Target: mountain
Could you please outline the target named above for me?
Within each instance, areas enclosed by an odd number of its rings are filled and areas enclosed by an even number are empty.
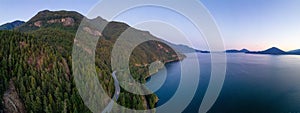
[[[143,31],[133,28],[125,23],[113,21],[109,22],[101,17],[97,17],[93,19],[89,19],[78,13],[74,11],[53,11],[45,10],[40,12],[23,25],[16,29],[22,32],[32,32],[43,35],[50,29],[63,31],[75,34],[77,31],[79,29],[91,35],[103,38],[105,41],[103,45],[108,45],[112,46],[114,43],[125,30],[130,29],[132,30],[132,34],[134,34],[138,37],[142,37],[154,40],[159,40],[160,42],[152,41],[146,42],[145,44],[141,44],[141,47],[137,47],[135,51],[141,51],[137,55],[133,54],[133,58],[135,61],[139,61],[139,64],[135,64],[137,65],[150,63],[150,61],[154,61],[161,58],[165,61],[169,61],[167,54],[162,54],[162,52],[169,52],[170,57],[173,54],[176,56],[172,51],[174,51],[168,45],[175,46],[173,44],[158,38],[154,36],[147,31]],[[182,59],[185,55],[181,54],[179,59]],[[81,28],[78,28],[82,21],[83,23]],[[99,26],[103,26],[106,25],[105,28],[99,28]],[[162,43],[161,42],[166,42],[166,44]],[[143,51],[147,50],[147,52]],[[156,55],[161,54],[158,56]],[[109,59],[111,58],[106,58]]]
[[[0,30],[11,30],[15,28],[20,26],[25,23],[24,21],[16,20],[16,21],[9,23],[4,24],[0,26]]]
[[[266,54],[277,55],[281,55],[288,54],[286,52],[278,48],[274,47],[268,49],[267,50],[254,52],[248,52],[246,53],[255,54]]]
[[[103,24],[107,24],[107,25],[103,32],[104,37],[107,38],[111,38],[112,41],[116,40],[117,37],[110,37],[117,34],[121,34],[119,32],[127,29],[131,27],[130,26],[124,23],[120,22],[109,22],[103,18],[99,17],[92,19],[88,19],[86,18],[82,15],[81,14],[74,11],[53,11],[45,10],[38,13],[32,18],[27,22],[18,28],[19,31],[24,32],[28,32],[40,29],[47,28],[59,29],[74,33],[76,32],[79,26],[83,19],[89,23],[97,24],[99,25],[91,25],[85,30],[94,35],[98,35],[97,32],[99,32],[104,29],[102,29],[96,28],[98,26],[103,26]],[[178,52],[183,53],[195,52],[197,50],[184,45],[176,45],[160,39],[162,42],[168,44]],[[143,32],[143,34],[152,35],[149,33],[150,32],[137,30],[139,32]],[[151,36],[152,37],[156,39],[158,39],[157,37]]]
[[[130,55],[129,61],[130,75],[136,80],[141,83],[145,83],[149,73],[150,63],[159,61],[166,63],[183,59],[185,57],[182,53],[176,54],[176,50],[172,49],[169,44],[160,42],[167,42],[150,34],[149,32],[136,29],[122,22],[110,22],[100,17],[92,19],[88,19],[79,13],[72,11],[53,11],[45,10],[38,13],[27,22],[23,24],[14,31],[0,31],[0,47],[0,72],[2,73],[0,76],[0,111],[9,112],[72,112],[91,112],[84,104],[78,92],[73,79],[72,64],[82,62],[78,61],[73,62],[72,57],[72,50],[74,48],[87,56],[93,52],[93,49],[81,40],[74,40],[78,28],[83,35],[83,39],[89,39],[89,37],[98,37],[95,53],[95,62],[75,70],[80,72],[85,71],[89,71],[91,67],[95,67],[99,77],[99,81],[108,95],[112,97],[115,91],[114,80],[111,76],[112,71],[111,67],[111,52],[116,41],[123,32],[128,29],[131,31],[133,38],[147,38],[157,41],[147,41],[136,46]],[[154,108],[158,100],[156,94],[144,95],[136,95],[121,89],[117,103],[128,108],[137,109],[148,109]],[[82,20],[87,23],[80,27]],[[96,26],[107,25],[104,29]],[[95,95],[85,99],[94,99]],[[125,42],[129,47],[132,42]],[[134,88],[135,90],[142,91],[141,88]]]
[[[233,49],[231,50],[227,50],[224,52],[229,53],[245,53],[250,51],[246,49],[238,50]]]
[[[300,49],[298,49],[296,50],[289,51],[286,53],[290,54],[293,54],[300,55]]]
[[[245,53],[250,51],[246,49],[242,49],[241,51],[240,49],[240,52],[244,52]]]
[[[196,52],[201,53],[211,53],[208,51],[206,51],[195,49],[186,45],[178,44],[174,44],[166,41],[162,41],[165,43],[171,47],[171,48],[176,50],[177,52],[182,53],[192,53]]]
[[[201,53],[209,53],[209,51],[204,51],[195,49],[185,45],[180,45],[182,44],[177,45],[170,43],[171,44],[167,44],[169,45],[178,52],[181,53],[192,53],[196,52]]]
[[[300,55],[300,49],[290,51],[286,52],[278,48],[274,47],[268,49],[267,50],[261,51],[250,51],[246,49],[239,50],[233,49],[224,51],[227,53],[241,53],[256,54],[263,54],[278,55]]]
[[[77,29],[81,22],[81,21],[84,17],[83,15],[77,12],[73,11],[67,11],[63,10],[59,11],[53,11],[45,10],[39,12],[27,22],[19,27],[18,30],[22,32],[25,32],[35,30],[42,28],[53,28],[66,30],[71,32],[75,33]]]
[[[197,50],[188,46],[179,44],[180,45],[170,43],[170,42],[165,41],[164,43],[168,44],[169,45],[178,52],[181,53],[190,53],[197,52]]]
[[[196,50],[196,52],[203,53],[210,53],[210,51],[198,50]]]

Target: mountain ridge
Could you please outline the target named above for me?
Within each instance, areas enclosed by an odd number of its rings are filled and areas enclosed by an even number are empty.
[[[240,49],[242,50],[232,49],[226,50],[223,52],[228,53],[238,53],[253,54],[262,54],[277,55],[300,55],[300,49],[293,50],[289,51],[284,51],[276,47],[272,47],[265,50],[259,51],[251,51],[247,49]],[[200,51],[203,53],[210,53],[210,51]],[[201,50],[195,50],[198,52]]]
[[[297,50],[288,51],[289,54],[295,54],[300,55],[300,49],[295,49]]]
[[[72,50],[74,46],[82,53],[89,55],[93,52],[91,47],[80,40],[75,40],[78,28],[83,34],[84,39],[91,37],[99,37],[96,47],[95,54],[95,63],[90,65],[95,67],[99,75],[99,79],[108,95],[112,96],[114,90],[113,81],[111,77],[111,53],[114,43],[125,30],[130,29],[135,37],[148,38],[158,41],[147,41],[135,47],[130,56],[129,68],[131,72],[131,76],[136,80],[142,83],[146,82],[145,78],[149,75],[149,64],[153,62],[160,61],[166,63],[183,59],[184,55],[180,53],[176,55],[176,50],[173,49],[162,40],[150,34],[150,32],[138,30],[124,23],[115,21],[109,22],[101,17],[97,17],[93,19],[88,19],[79,13],[72,11],[53,11],[45,10],[38,13],[25,23],[19,27],[12,31],[0,31],[0,43],[6,46],[0,46],[0,50],[5,50],[0,56],[9,61],[1,60],[1,64],[6,64],[10,62],[10,67],[14,70],[18,70],[18,76],[14,86],[22,90],[19,94],[26,107],[27,112],[40,112],[47,111],[60,112],[65,109],[69,111],[90,112],[83,103],[77,91],[73,81],[72,68]],[[127,92],[122,89],[119,98],[118,103],[128,108],[137,109],[151,109],[155,107],[155,104],[158,100],[156,94],[144,95],[137,95]],[[5,83],[17,76],[9,71],[3,79],[0,75],[1,83]],[[27,81],[33,81],[29,88],[20,86],[28,86],[28,84],[23,84],[22,80]],[[3,107],[8,107],[5,102],[3,106],[0,98],[0,112]],[[121,100],[135,100],[134,103],[125,102]],[[88,24],[80,26],[83,19]],[[0,69],[7,70],[9,67],[0,66]],[[1,87],[1,94],[8,89]],[[26,70],[26,76],[19,70]],[[35,98],[29,98],[25,96],[35,95]],[[17,62],[18,66],[13,66],[12,62]],[[105,29],[97,26],[106,25]],[[45,106],[41,106],[40,102],[46,103]],[[47,105],[47,100],[52,101]],[[64,107],[59,105],[67,105],[71,105]],[[130,45],[132,42],[125,42]],[[75,71],[81,71],[81,68]],[[39,76],[42,71],[43,75]]]
[[[15,28],[20,26],[26,22],[19,20],[15,20],[15,21],[7,23],[4,24],[0,26],[0,30],[11,30]]]
[[[266,54],[277,55],[281,55],[286,54],[286,52],[276,47],[272,47],[268,49],[263,51],[255,51],[257,52],[253,51],[248,52],[246,53],[253,54]]]
[[[246,49],[244,49],[238,50],[234,49],[232,49],[224,51],[227,53],[245,53],[250,51]]]
[[[67,30],[72,32],[76,32],[77,29],[80,24],[81,20],[85,17],[83,15],[75,11],[70,11],[62,10],[56,11],[45,10],[38,12],[38,13],[25,23],[16,29],[22,32],[25,32],[39,29],[40,28],[47,28],[51,27],[56,28],[63,28]]]

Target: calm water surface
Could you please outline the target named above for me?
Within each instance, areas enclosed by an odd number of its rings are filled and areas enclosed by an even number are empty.
[[[211,113],[296,113],[300,113],[300,56],[287,55],[283,56],[265,55],[239,54],[227,54],[227,69],[226,76],[222,91],[213,107],[208,111]],[[192,60],[199,61],[200,67],[201,65],[200,72],[201,72],[197,91],[192,101],[184,111],[186,113],[197,113],[203,97],[209,83],[211,68],[210,54],[198,54],[198,57],[191,57],[191,55],[187,54],[187,58],[181,62],[185,62],[188,60]],[[167,78],[161,88],[155,92],[160,99],[156,106],[162,105],[172,97],[178,86],[180,78],[180,62],[174,62],[166,65]],[[152,76],[150,80],[160,80],[163,76],[160,75],[165,72],[160,71],[160,72]]]

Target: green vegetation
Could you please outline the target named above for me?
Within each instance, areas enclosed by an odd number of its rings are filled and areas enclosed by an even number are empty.
[[[84,16],[79,13],[72,11],[57,11],[53,12],[48,10],[45,10],[40,12],[29,20],[29,21],[17,28],[20,31],[24,32],[28,32],[33,30],[37,30],[41,28],[54,28],[58,29],[63,30],[74,33],[76,32],[79,25]],[[68,24],[63,22],[67,22],[66,18],[71,17],[71,21],[70,19]]]
[[[79,23],[83,17],[79,14],[75,12],[60,11],[58,12],[43,11],[41,12],[29,21],[14,31],[0,31],[0,106],[0,110],[4,110],[4,106],[2,103],[3,96],[8,87],[9,80],[13,80],[17,91],[28,113],[45,112],[49,113],[56,112],[66,112],[75,113],[90,112],[83,102],[77,91],[73,78],[72,71],[72,58],[71,54],[73,46],[75,34],[75,31],[79,25]],[[145,79],[149,74],[149,64],[159,60],[165,63],[171,61],[180,59],[181,56],[177,56],[173,50],[168,46],[157,41],[150,41],[142,44],[135,48],[130,58],[130,69],[132,77],[141,83],[145,83]],[[99,75],[99,81],[106,92],[112,97],[114,93],[114,81],[111,75],[112,72],[110,62],[110,58],[113,45],[122,32],[128,28],[129,26],[123,23],[115,22],[110,22],[106,28],[102,32],[103,36],[98,40],[96,52],[95,63],[96,68]],[[143,109],[154,108],[158,97],[154,94],[144,96],[133,94],[121,88],[121,92],[118,100],[117,101],[119,104],[128,108],[139,109]],[[55,19],[67,18],[69,17],[75,20],[72,26],[64,26],[63,23],[52,23],[43,24],[39,27],[33,26],[34,23],[38,21],[46,22]],[[150,37],[155,38],[147,32],[139,31],[137,29],[137,33],[145,33]],[[114,111],[118,113],[123,111]]]
[[[1,97],[7,89],[9,80],[15,77],[15,85],[17,89],[18,93],[22,100],[25,106],[28,113],[35,112],[63,112],[61,111],[74,112],[76,111],[81,112],[85,112],[89,111],[84,105],[80,97],[77,93],[75,85],[72,81],[72,78],[69,64],[71,60],[71,57],[63,57],[61,53],[57,52],[57,49],[50,45],[51,41],[45,43],[46,37],[36,37],[32,35],[9,31],[0,31],[0,40],[2,46],[0,46],[1,53],[0,54],[1,64],[0,68],[1,76]],[[3,105],[0,106],[3,108]]]

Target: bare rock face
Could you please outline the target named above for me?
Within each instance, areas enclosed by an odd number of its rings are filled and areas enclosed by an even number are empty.
[[[42,21],[38,21],[33,24],[37,27],[41,27],[42,25]]]
[[[52,24],[55,23],[59,23],[61,21],[58,19],[51,19],[53,20],[49,20],[46,22]]]
[[[16,90],[12,79],[11,79],[9,83],[9,87],[7,91],[5,92],[3,97],[4,105],[4,112],[7,113],[26,113],[25,108]]]
[[[100,31],[96,30],[94,30],[88,27],[84,27],[83,30],[88,33],[95,36],[102,36],[102,33]]]
[[[56,19],[48,20],[47,23],[51,24],[58,23],[62,23],[63,26],[73,26],[75,22],[75,20],[74,19],[70,17],[65,17],[67,18]]]
[[[73,26],[75,21],[74,20],[73,18],[68,17],[66,18],[61,19],[61,23],[62,22],[64,26]]]

